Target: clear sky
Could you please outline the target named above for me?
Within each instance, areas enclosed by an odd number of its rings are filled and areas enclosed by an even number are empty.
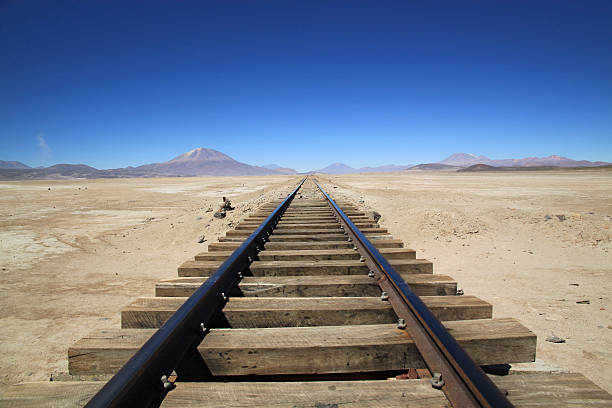
[[[497,158],[558,155],[579,159],[612,161],[612,1],[516,1],[336,1],[332,0],[164,1],[54,1],[0,0],[0,160],[18,160],[33,166],[61,163],[84,163],[99,168],[113,168],[167,160],[196,147],[211,147],[249,164],[275,163],[303,170],[318,169],[338,160],[354,166],[435,162],[455,152],[467,152]]]

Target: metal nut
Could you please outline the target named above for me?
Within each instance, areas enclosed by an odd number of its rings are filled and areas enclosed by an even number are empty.
[[[405,329],[407,326],[405,320],[403,318],[399,318],[398,320],[397,327],[399,329]]]
[[[387,293],[383,291],[380,298],[383,301],[388,301],[389,297]]]
[[[430,381],[431,381],[432,387],[437,389],[441,389],[444,385],[445,384],[443,379],[441,373],[434,372]]]
[[[368,276],[368,277],[373,278],[375,276],[374,271],[369,271]]]
[[[161,378],[162,385],[165,391],[169,391],[175,388],[175,384],[169,381],[167,376],[165,375],[164,374]]]
[[[464,290],[460,288],[458,288],[457,291],[456,295],[459,296],[465,295],[464,294]]]
[[[360,257],[359,261],[361,262],[365,262],[365,258],[364,257]]]

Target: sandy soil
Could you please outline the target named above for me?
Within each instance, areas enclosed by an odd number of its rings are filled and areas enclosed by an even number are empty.
[[[137,296],[153,296],[155,280],[176,277],[177,266],[197,253],[205,250],[208,242],[213,242],[236,224],[242,216],[275,197],[285,196],[297,183],[298,177],[250,177],[94,180],[0,182],[0,383],[9,384],[24,381],[44,380],[67,372],[67,348],[91,330],[120,326],[119,310]],[[236,208],[223,219],[213,218],[213,212],[222,204],[222,196],[228,196]],[[206,243],[197,243],[200,235],[205,235]]]
[[[449,275],[456,279],[466,294],[478,296],[493,304],[494,317],[515,317],[538,335],[537,360],[536,364],[516,364],[515,369],[558,370],[581,372],[607,391],[612,393],[612,172],[591,171],[573,172],[483,173],[479,174],[422,172],[392,173],[381,175],[349,175],[324,177],[339,187],[330,190],[382,215],[380,223],[394,235],[416,250],[419,257],[434,261],[434,272]],[[555,344],[544,340],[553,334],[564,339],[565,343]],[[575,303],[587,300],[589,304]]]
[[[612,393],[612,318],[610,300],[612,282],[612,172],[468,174],[422,172],[319,177],[323,181],[332,181],[338,188],[328,188],[335,196],[345,196],[367,209],[376,210],[383,216],[380,221],[394,236],[435,262],[435,271],[455,277],[467,294],[477,295],[493,304],[495,317],[514,316],[538,335],[538,369],[564,369],[581,372]],[[136,296],[152,296],[156,279],[176,277],[176,266],[207,247],[195,241],[202,233],[210,243],[231,228],[244,213],[249,212],[273,197],[285,195],[300,177],[248,177],[0,182],[0,369],[0,383],[41,380],[67,371],[66,350],[72,343],[92,330],[119,325],[119,310]],[[208,210],[219,207],[222,196],[229,196],[236,207],[224,220],[214,219]],[[564,344],[555,344],[544,341],[552,333],[567,340]],[[591,304],[575,303],[587,299]]]

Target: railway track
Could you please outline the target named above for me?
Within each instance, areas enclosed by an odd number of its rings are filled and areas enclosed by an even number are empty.
[[[348,202],[335,202],[313,178],[306,178],[284,199],[264,205],[202,253],[178,267],[178,277],[156,283],[154,297],[139,297],[121,311],[121,328],[97,331],[76,342],[68,351],[69,370],[73,378],[111,378],[107,381],[66,381],[12,385],[0,399],[1,406],[164,406],[245,407],[249,406],[334,407],[392,406],[397,407],[612,406],[612,397],[579,374],[555,374],[545,373],[492,376],[485,374],[506,364],[535,361],[536,336],[513,318],[493,318],[492,305],[474,296],[457,296],[457,283],[449,276],[433,274],[433,265],[393,237],[364,212]]]

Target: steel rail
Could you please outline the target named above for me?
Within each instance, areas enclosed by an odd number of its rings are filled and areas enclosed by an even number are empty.
[[[455,339],[403,279],[358,228],[353,223],[318,183],[314,180],[347,234],[372,271],[383,291],[387,292],[391,304],[398,317],[405,320],[405,329],[413,339],[426,365],[434,375],[432,385],[442,390],[453,407],[461,408],[470,407],[509,407],[513,406],[499,389],[458,343]]]
[[[187,362],[182,362],[197,353],[197,347],[208,332],[208,321],[227,301],[227,295],[242,277],[242,272],[247,271],[251,262],[266,241],[282,215],[304,183],[305,177],[299,184],[250,236],[246,240],[186,301],[111,379],[103,387],[88,403],[85,407],[144,407],[159,406],[165,396],[174,386],[168,379],[174,370],[181,379],[183,371],[188,378],[195,369]]]

